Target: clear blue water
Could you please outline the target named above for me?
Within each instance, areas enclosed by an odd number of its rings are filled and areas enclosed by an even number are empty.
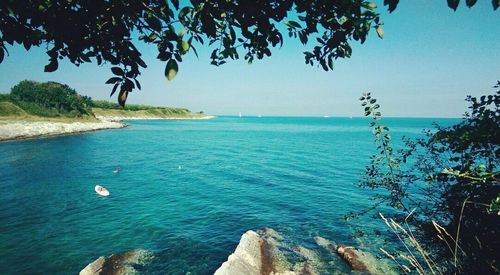
[[[2,274],[76,274],[87,264],[100,256],[141,248],[154,252],[154,261],[143,269],[143,273],[194,274],[212,274],[235,248],[241,235],[247,230],[271,227],[283,234],[290,243],[312,247],[316,235],[340,242],[370,247],[369,237],[361,245],[355,237],[356,228],[361,227],[368,232],[384,227],[380,221],[367,218],[346,223],[341,216],[352,210],[360,210],[369,205],[369,190],[360,190],[354,186],[374,150],[373,139],[366,119],[274,117],[251,118],[220,117],[212,120],[178,121],[130,121],[128,128],[48,138],[0,143],[0,266]],[[446,126],[457,121],[449,119],[387,119],[383,122],[389,126],[396,140],[401,136],[418,137],[424,128],[431,128],[434,121]],[[96,184],[104,185],[111,191],[111,197],[99,197],[93,190]],[[120,174],[112,173],[116,166],[123,168]]]

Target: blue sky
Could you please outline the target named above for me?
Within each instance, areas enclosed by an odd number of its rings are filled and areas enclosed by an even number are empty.
[[[353,42],[353,56],[349,59],[337,61],[335,70],[328,72],[304,64],[303,51],[312,49],[314,45],[310,43],[305,46],[294,40],[285,41],[283,48],[274,50],[271,58],[256,61],[250,66],[243,60],[231,61],[220,67],[210,66],[210,49],[198,46],[199,59],[189,53],[180,65],[178,76],[172,81],[167,81],[163,74],[165,64],[156,60],[155,47],[141,46],[148,68],[142,71],[141,82],[142,90],[132,92],[127,103],[185,107],[191,110],[220,115],[233,115],[239,112],[245,115],[348,116],[359,116],[363,114],[357,98],[364,92],[369,91],[381,102],[383,114],[387,116],[418,117],[458,117],[467,109],[464,100],[467,94],[478,95],[493,92],[491,88],[500,78],[500,10],[493,11],[490,1],[480,1],[470,10],[463,3],[455,13],[448,8],[445,0],[433,1],[402,1],[395,12],[389,14],[379,5],[384,23],[385,37],[380,40],[373,31],[364,45]],[[108,98],[111,86],[103,84],[111,75],[109,67],[87,64],[77,67],[68,62],[61,63],[57,72],[44,74],[43,69],[48,59],[43,48],[35,48],[26,53],[23,47],[9,47],[9,54],[0,65],[0,92],[8,92],[13,85],[24,79],[43,81],[51,80],[68,84],[82,94],[88,95],[95,99],[117,100]]]

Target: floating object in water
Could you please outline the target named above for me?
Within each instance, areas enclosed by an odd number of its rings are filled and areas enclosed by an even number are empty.
[[[179,164],[178,169],[181,170],[182,168],[181,164],[180,166]]]
[[[122,168],[118,167],[114,170],[113,169],[113,173],[117,174],[118,173],[122,170],[120,169]]]
[[[99,195],[104,196],[109,196],[110,194],[110,193],[107,189],[102,186],[98,185],[96,185],[95,188],[95,190]]]

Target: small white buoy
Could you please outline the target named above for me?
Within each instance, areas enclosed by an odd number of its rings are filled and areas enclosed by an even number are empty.
[[[120,170],[120,167],[118,167],[112,172],[116,174],[120,172],[121,168]]]
[[[182,169],[181,165],[179,165],[178,168],[180,171]]]
[[[98,185],[96,185],[95,188],[96,193],[97,193],[102,196],[109,196],[110,194],[110,193],[105,187]]]

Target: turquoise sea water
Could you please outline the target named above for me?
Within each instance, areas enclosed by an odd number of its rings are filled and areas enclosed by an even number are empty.
[[[212,274],[234,249],[243,233],[248,230],[271,227],[278,231],[292,244],[314,247],[313,237],[319,235],[337,242],[372,247],[376,246],[375,238],[367,235],[361,239],[356,232],[361,227],[368,233],[385,228],[380,221],[364,218],[355,222],[345,222],[341,216],[352,210],[360,210],[369,205],[369,190],[360,190],[354,186],[374,150],[373,138],[368,127],[369,120],[360,118],[220,117],[212,120],[150,121],[130,121],[128,128],[48,138],[0,143],[0,274],[76,274],[97,257],[139,248],[152,251],[154,260],[140,271],[147,274]],[[457,121],[450,119],[387,119],[383,122],[390,127],[394,138],[422,136],[421,129],[432,128],[433,121],[447,126]],[[100,197],[93,191],[96,183],[108,187],[111,197]],[[122,167],[119,174],[112,173],[116,167]]]

